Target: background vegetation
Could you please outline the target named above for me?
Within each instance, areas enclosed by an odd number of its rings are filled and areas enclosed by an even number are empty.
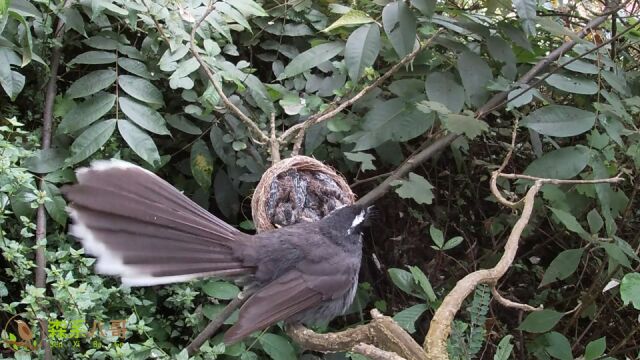
[[[122,288],[116,280],[93,274],[92,261],[66,233],[67,218],[58,187],[74,181],[73,169],[97,159],[115,157],[138,163],[165,178],[210,211],[249,232],[253,229],[249,207],[251,192],[270,161],[270,117],[275,113],[275,128],[283,158],[300,149],[342,171],[361,197],[385,183],[393,189],[376,202],[380,215],[367,235],[358,298],[348,315],[315,329],[328,332],[370,320],[368,309],[377,308],[422,342],[434,312],[450,289],[467,273],[494,265],[519,214],[499,204],[490,192],[489,179],[509,150],[513,125],[519,121],[513,156],[503,172],[558,179],[600,179],[622,174],[624,183],[543,185],[513,265],[496,286],[505,298],[533,306],[544,305],[544,311],[531,312],[492,302],[491,286],[479,285],[456,318],[447,348],[452,359],[561,359],[638,358],[640,351],[640,224],[637,203],[640,160],[640,96],[638,2],[589,2],[384,0],[339,2],[219,0],[196,31],[191,31],[210,5],[207,1],[117,0],[48,1],[0,0],[0,264],[0,319],[3,340],[15,339],[19,331],[9,319],[18,314],[36,335],[42,330],[37,320],[77,320],[90,326],[94,321],[127,320],[127,339],[103,335],[97,348],[84,338],[76,348],[70,340],[52,350],[54,358],[187,358],[185,347],[239,290],[234,284],[209,279],[153,288]],[[226,349],[219,334],[206,343],[195,358],[286,359],[323,357],[337,359],[362,355],[304,353],[278,326]],[[392,75],[338,114],[310,126],[302,136],[288,129],[341,104],[385,74]],[[510,200],[521,198],[533,182],[501,178],[498,183]],[[2,357],[22,359],[45,356],[46,348],[32,353],[4,343]],[[422,161],[393,181],[383,182],[405,159],[421,154]],[[412,60],[392,74],[388,71],[402,59]],[[417,44],[425,45],[409,59]]]

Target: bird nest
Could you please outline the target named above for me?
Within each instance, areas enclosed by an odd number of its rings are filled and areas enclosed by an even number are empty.
[[[337,208],[351,204],[355,201],[355,197],[343,176],[338,173],[332,168],[315,159],[305,156],[295,156],[278,162],[269,168],[263,175],[255,191],[251,202],[253,218],[257,231],[261,232],[301,222],[313,222],[321,219]]]

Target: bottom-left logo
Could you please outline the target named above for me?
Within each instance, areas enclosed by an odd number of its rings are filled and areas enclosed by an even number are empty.
[[[103,322],[94,320],[90,328],[83,319],[61,320],[57,319],[55,320],[40,320],[41,324],[46,324],[47,332],[47,342],[51,348],[61,348],[67,341],[73,348],[80,348],[80,340],[83,339],[90,341],[93,348],[98,348],[102,346],[102,342],[100,338],[96,338],[96,334],[102,336],[107,335],[103,328]],[[23,320],[18,319],[18,315],[14,315],[7,322],[3,328],[2,336],[5,338],[0,341],[6,349],[15,350],[22,350],[37,351],[43,346],[43,340],[38,341],[32,330],[28,323]],[[112,336],[121,339],[126,339],[126,320],[110,320],[109,330]],[[115,347],[123,344],[116,341],[112,343]],[[12,331],[17,332],[17,337]]]

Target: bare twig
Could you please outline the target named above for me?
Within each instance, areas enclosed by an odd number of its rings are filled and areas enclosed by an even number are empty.
[[[422,51],[430,45],[443,30],[441,28],[427,40],[413,51],[407,55],[371,84],[365,87],[355,95],[341,102],[334,107],[330,106],[324,111],[310,117],[302,123],[295,125],[288,129],[279,137],[279,141],[284,143],[294,134],[298,132],[303,132],[313,125],[330,119],[354,103],[372,90],[377,87],[411,61]]]
[[[498,302],[506,307],[513,308],[529,312],[540,311],[544,309],[543,304],[538,307],[533,307],[527,304],[519,303],[508,299],[503,297],[496,288],[494,285],[491,290],[494,297]]]
[[[251,293],[247,291],[239,293],[237,297],[227,304],[227,306],[208,324],[186,348],[189,355],[193,355],[204,343],[206,341],[215,334],[218,329],[223,325],[224,321],[250,297]]]
[[[245,114],[234,104],[230,100],[224,93],[222,87],[218,84],[212,71],[206,62],[201,57],[196,46],[195,34],[202,23],[211,13],[215,8],[213,2],[210,2],[204,14],[194,25],[191,31],[190,38],[190,51],[202,68],[210,82],[227,108],[237,116],[241,122],[245,124],[253,134],[255,136],[263,143],[268,143],[270,139],[265,132],[261,130],[255,122]]]
[[[305,349],[327,353],[332,352],[352,351],[362,353],[358,350],[374,351],[378,355],[383,354],[399,356],[392,359],[425,360],[425,353],[409,334],[400,327],[392,318],[382,315],[377,309],[371,310],[372,321],[366,325],[362,325],[339,332],[323,334],[319,334],[300,325],[289,325],[286,330],[288,335],[298,344]],[[361,344],[368,344],[373,347],[362,347]]]
[[[270,117],[271,133],[270,141],[271,151],[271,156],[272,164],[274,164],[280,161],[280,151],[279,146],[280,144],[276,137],[275,118],[275,113],[272,113]]]

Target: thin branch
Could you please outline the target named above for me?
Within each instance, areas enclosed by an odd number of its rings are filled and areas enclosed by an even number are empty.
[[[413,51],[407,55],[380,77],[371,84],[365,87],[355,95],[339,103],[335,107],[331,106],[324,111],[310,117],[302,123],[295,125],[288,129],[280,136],[279,141],[283,143],[287,141],[291,136],[297,132],[303,132],[311,126],[332,118],[364,96],[389,78],[403,67],[410,62],[422,51],[428,47],[444,29],[440,29],[427,40]]]
[[[556,185],[571,184],[588,184],[611,183],[617,183],[623,181],[622,174],[619,174],[612,178],[602,179],[576,180],[550,179],[531,176],[527,175],[517,174],[508,174],[498,173],[497,176],[509,179],[522,179],[536,181],[540,181],[544,184],[552,184]]]
[[[227,108],[237,116],[241,122],[245,124],[254,135],[263,143],[268,143],[270,140],[266,133],[261,130],[254,121],[245,114],[234,104],[233,104],[225,94],[220,84],[218,84],[212,71],[206,62],[201,57],[196,46],[195,34],[202,23],[211,13],[215,8],[213,2],[210,2],[203,16],[194,25],[191,31],[190,38],[190,51],[202,68],[210,82]]]
[[[60,43],[64,35],[64,21],[58,17],[51,56],[50,73],[50,77],[47,84],[43,112],[41,149],[45,150],[51,147],[53,112],[57,90],[58,73],[62,54]],[[35,286],[39,288],[46,288],[46,246],[37,246],[35,253],[36,266],[35,273]],[[47,220],[44,204],[42,204],[37,207],[35,239],[37,244],[45,240],[46,236]],[[51,348],[46,340],[48,331],[46,321],[40,321],[40,333],[44,349],[44,358],[48,360],[53,358]],[[39,183],[39,192],[45,192],[45,182],[42,178]],[[62,7],[65,8],[71,6],[71,0],[66,0]]]
[[[524,311],[531,312],[540,311],[544,309],[543,304],[538,307],[533,307],[527,304],[519,303],[508,299],[503,297],[496,288],[494,285],[491,290],[494,297],[499,303],[506,307],[513,308]]]
[[[190,357],[195,354],[204,343],[206,341],[213,336],[222,325],[227,318],[246,301],[250,297],[251,293],[250,291],[244,291],[239,293],[237,297],[227,304],[227,306],[208,324],[186,348]]]
[[[274,164],[280,161],[280,151],[279,146],[280,144],[276,137],[275,118],[276,114],[272,113],[270,117],[271,133],[270,141],[271,151],[271,156],[272,164]]]

